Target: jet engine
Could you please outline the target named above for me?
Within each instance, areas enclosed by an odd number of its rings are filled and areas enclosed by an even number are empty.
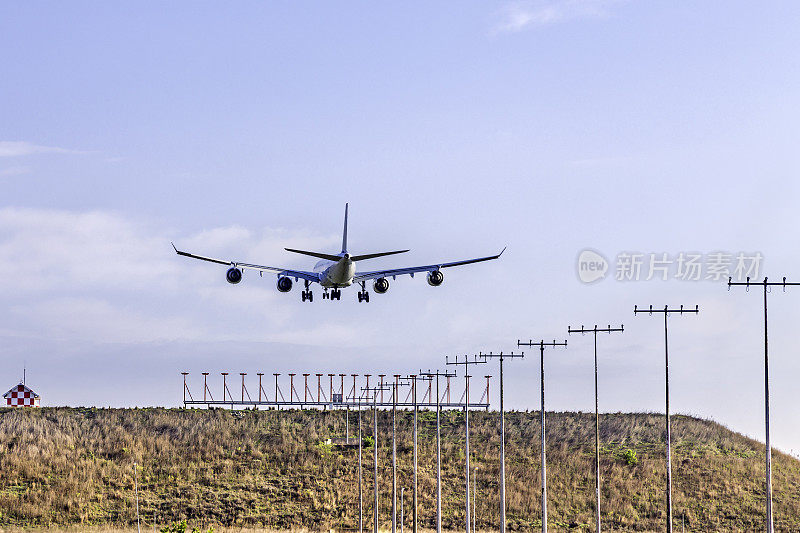
[[[277,289],[281,292],[289,292],[292,288],[292,284],[293,286],[292,280],[288,277],[282,276],[278,278],[277,285]]]
[[[440,286],[443,282],[443,274],[438,270],[428,272],[427,281],[430,286]]]
[[[237,284],[241,281],[242,277],[242,272],[238,268],[232,267],[226,272],[226,278],[229,283],[233,284]]]
[[[383,278],[377,278],[373,283],[373,288],[376,293],[381,294],[386,293],[389,288],[389,283],[387,279],[382,277]]]

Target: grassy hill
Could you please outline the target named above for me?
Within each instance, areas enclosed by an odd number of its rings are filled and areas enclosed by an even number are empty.
[[[139,463],[139,506],[147,524],[188,520],[190,528],[214,525],[270,528],[357,529],[357,449],[342,449],[324,443],[329,438],[345,435],[345,411],[251,411],[146,409],[44,408],[0,410],[0,526],[89,525],[123,526],[135,523],[133,463]],[[673,417],[673,487],[676,528],[685,513],[686,530],[761,530],[764,518],[763,445],[712,422],[684,416]],[[608,414],[601,417],[602,514],[606,530],[663,530],[665,518],[663,417],[655,414]],[[550,528],[594,528],[594,436],[593,413],[548,413],[548,503]],[[540,525],[539,417],[537,412],[507,413],[507,516],[510,530],[529,530]],[[498,529],[499,413],[475,412],[471,414],[471,456],[477,471],[477,528]],[[463,528],[464,470],[463,412],[443,412],[443,522],[446,529]],[[781,453],[773,453],[775,529],[800,531],[800,462]],[[420,522],[427,529],[435,526],[435,412],[422,412],[420,418]],[[390,525],[391,491],[390,411],[378,413],[382,432],[378,440],[381,527]],[[398,412],[399,487],[406,488],[406,527],[410,527],[412,423],[411,412]],[[364,452],[365,529],[371,527],[373,447]],[[371,435],[371,416],[365,417],[364,436]],[[350,412],[351,437],[356,430],[356,413]]]

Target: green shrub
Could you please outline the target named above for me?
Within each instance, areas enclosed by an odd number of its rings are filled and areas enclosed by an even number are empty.
[[[626,462],[626,464],[630,466],[634,466],[638,464],[639,460],[637,456],[635,451],[629,448],[623,452],[622,457]]]
[[[160,529],[160,533],[185,533],[187,526],[187,521],[184,519],[179,522],[175,522],[171,524]]]

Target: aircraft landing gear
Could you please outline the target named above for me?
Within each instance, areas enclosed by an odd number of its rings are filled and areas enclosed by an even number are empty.
[[[341,300],[341,291],[336,288],[330,289],[330,293],[326,287],[323,293],[323,299],[336,300]]]
[[[369,293],[366,291],[365,286],[365,282],[360,282],[361,284],[362,289],[361,290],[358,294],[358,301],[359,303],[364,302],[369,302]]]
[[[311,290],[309,289],[310,283],[310,282],[306,280],[305,283],[305,290],[301,292],[301,301],[304,302],[306,301],[313,302],[313,294]]]

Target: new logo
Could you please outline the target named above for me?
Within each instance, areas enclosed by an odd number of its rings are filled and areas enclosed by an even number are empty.
[[[578,256],[577,265],[578,277],[584,283],[592,283],[604,278],[608,270],[609,266],[608,261],[600,253],[588,249],[582,251]]]

